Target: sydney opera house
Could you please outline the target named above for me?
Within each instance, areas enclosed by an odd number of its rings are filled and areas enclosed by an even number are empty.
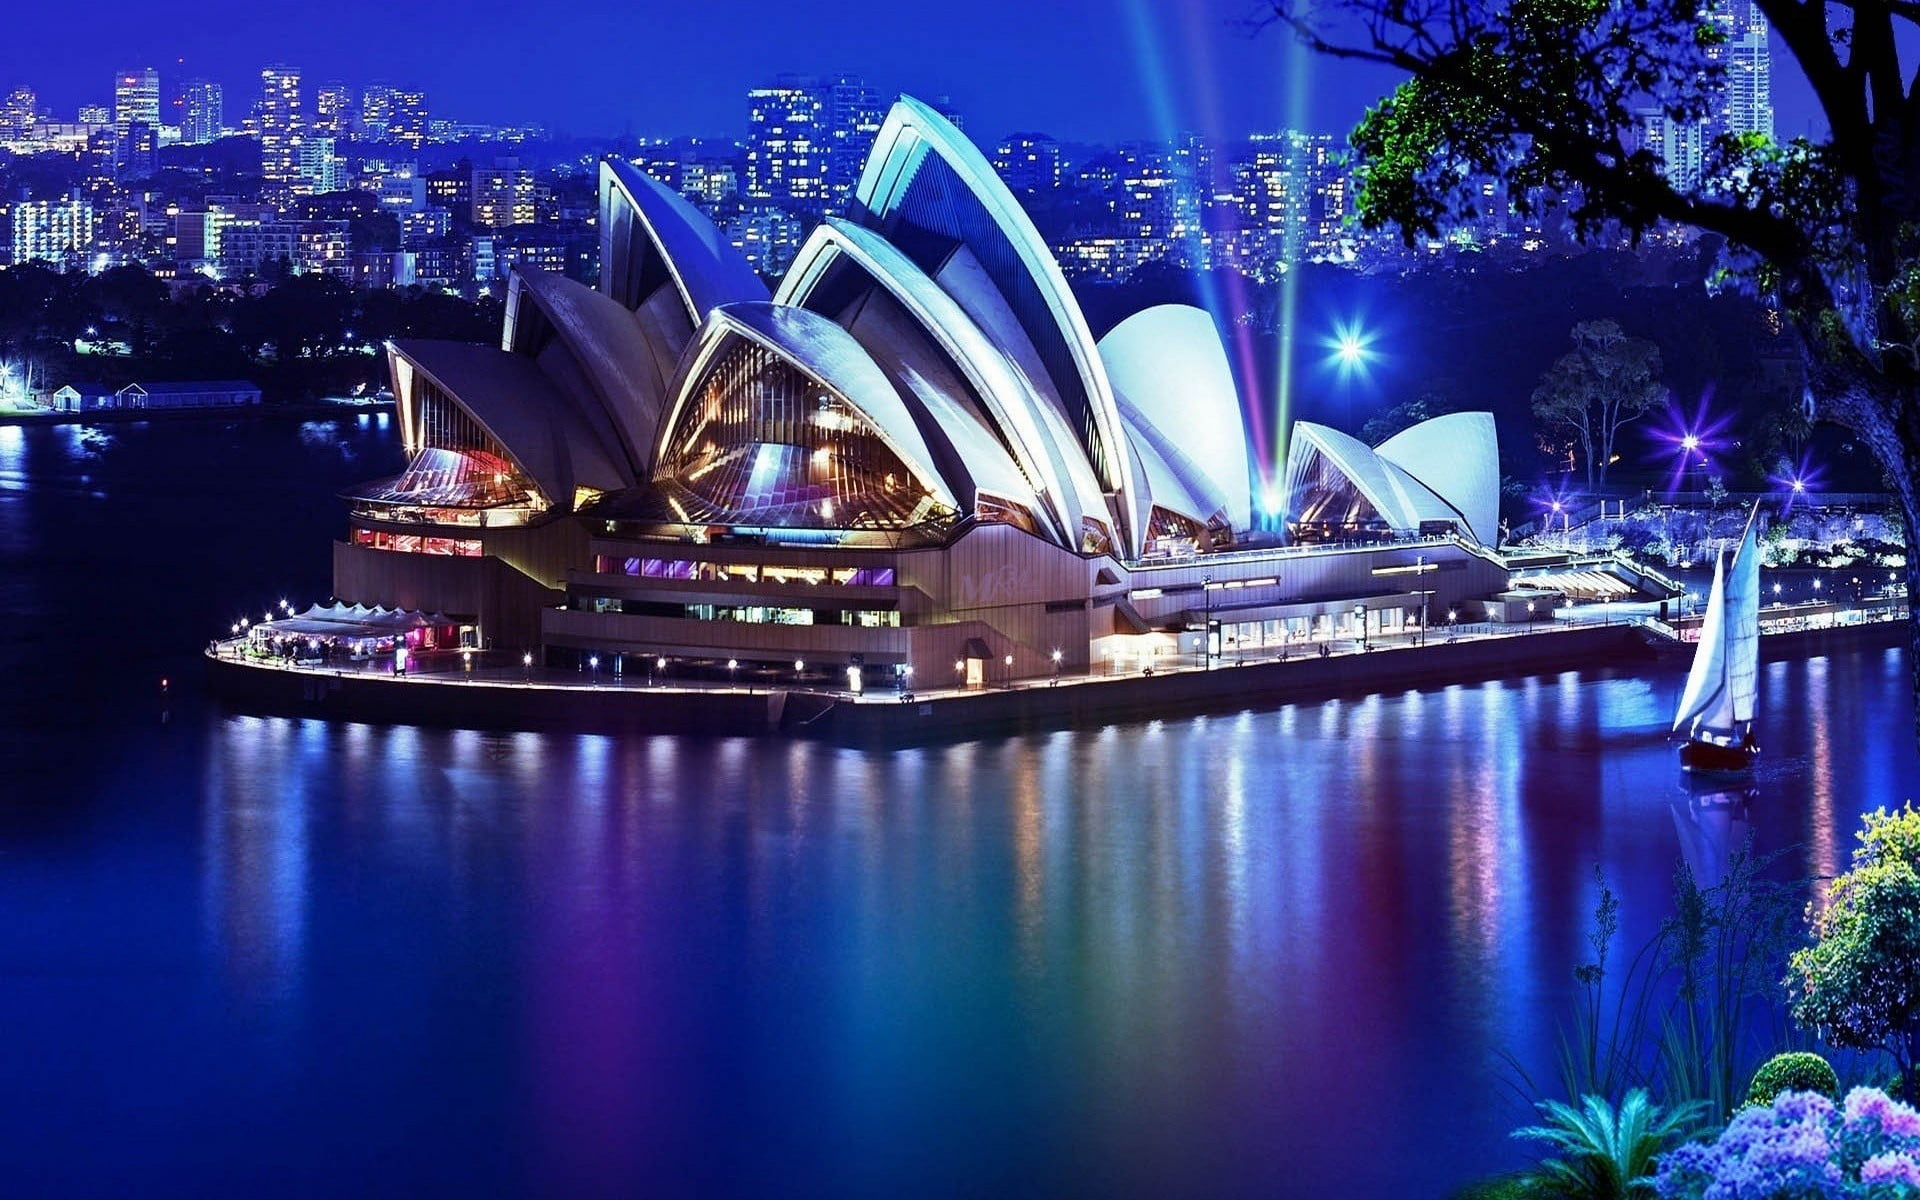
[[[902,98],[887,116],[846,217],[821,224],[771,290],[681,196],[619,161],[600,169],[600,287],[524,269],[512,280],[500,347],[402,340],[388,346],[408,464],[403,473],[352,492],[349,537],[334,548],[335,591],[341,602],[445,614],[466,644],[630,671],[665,662],[673,674],[978,686],[1057,672],[1136,670],[1207,647],[1222,656],[1415,627],[1504,589],[1508,576],[1496,555],[1498,479],[1494,424],[1485,413],[1443,416],[1372,448],[1327,427],[1295,428],[1283,479],[1284,511],[1257,522],[1243,407],[1213,318],[1198,308],[1163,305],[1134,314],[1096,340],[1043,239],[983,158],[950,123],[920,103]]]

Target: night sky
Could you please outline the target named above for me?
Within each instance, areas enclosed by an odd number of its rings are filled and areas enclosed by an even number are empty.
[[[489,123],[542,122],[557,131],[581,134],[738,134],[744,125],[744,90],[782,71],[861,74],[883,90],[952,96],[976,139],[989,140],[1015,129],[1038,129],[1064,139],[1113,141],[1186,131],[1229,136],[1286,126],[1341,133],[1393,81],[1387,74],[1310,58],[1277,29],[1255,32],[1247,24],[1262,11],[1256,0],[583,0],[572,3],[418,0],[330,0],[326,3],[204,0],[185,9],[131,0],[95,0],[78,26],[72,9],[52,4],[14,5],[0,50],[0,86],[30,83],[63,120],[79,103],[108,101],[114,70],[156,65],[167,80],[202,74],[227,84],[228,121],[236,123],[258,91],[258,69],[271,60],[301,66],[309,79],[423,85],[435,116]],[[1803,86],[1776,45],[1776,105],[1781,136],[1806,132],[1812,109]]]

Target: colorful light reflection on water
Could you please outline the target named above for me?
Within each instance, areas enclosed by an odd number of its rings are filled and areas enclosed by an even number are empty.
[[[806,744],[488,734],[219,715],[184,699],[164,728],[137,673],[191,678],[193,647],[27,635],[21,622],[125,630],[127,579],[145,580],[163,627],[216,620],[264,562],[256,604],[313,591],[297,574],[335,531],[303,490],[356,477],[379,447],[314,445],[269,429],[125,431],[109,451],[77,458],[36,430],[23,451],[32,487],[0,496],[7,611],[0,672],[35,685],[6,694],[0,740],[14,779],[0,822],[0,1010],[11,1036],[0,1066],[0,1174],[22,1193],[531,1194],[1186,1194],[1429,1196],[1515,1159],[1501,1053],[1544,1067],[1584,944],[1596,863],[1622,894],[1629,945],[1659,924],[1677,862],[1712,865],[1746,832],[1815,873],[1842,862],[1859,809],[1903,800],[1917,777],[1903,658],[1892,652],[1766,666],[1760,793],[1743,812],[1687,804],[1663,737],[1679,677],[1575,674],[879,754]],[[132,564],[110,596],[92,587],[104,545]],[[185,528],[198,572],[151,573]],[[249,478],[207,482],[182,464],[248,464]]]

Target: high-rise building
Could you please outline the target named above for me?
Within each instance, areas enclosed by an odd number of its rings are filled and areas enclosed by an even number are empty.
[[[159,74],[156,69],[150,67],[120,71],[115,77],[113,122],[116,136],[124,139],[133,123],[139,122],[157,130],[161,124],[161,102]]]
[[[1726,133],[1736,136],[1759,134],[1771,139],[1774,134],[1774,118],[1771,97],[1771,61],[1768,23],[1753,0],[1715,0],[1711,12],[1712,21],[1722,29],[1723,40],[1709,50],[1709,55],[1724,64],[1725,89],[1714,115],[1712,134]]]
[[[385,83],[376,83],[367,86],[362,93],[359,116],[360,132],[370,140],[381,141],[386,139],[392,118],[394,89]]]
[[[340,161],[336,153],[336,142],[333,137],[308,134],[301,138],[299,148],[299,181],[294,190],[299,194],[316,195],[339,191],[341,187],[339,172]]]
[[[349,132],[351,93],[346,83],[335,81],[321,85],[315,92],[311,128],[315,133],[338,138]]]
[[[997,145],[992,157],[992,165],[1010,189],[1018,193],[1032,194],[1048,192],[1060,185],[1063,169],[1063,158],[1060,144],[1050,136],[1039,133],[1011,133]]]
[[[532,172],[519,168],[517,160],[504,158],[491,167],[473,167],[471,182],[470,219],[475,227],[490,229],[533,224],[537,221],[536,191]]]
[[[181,140],[188,144],[202,144],[214,141],[222,136],[224,129],[224,97],[222,84],[202,79],[187,81],[183,89],[183,115],[181,127]]]
[[[798,212],[816,213],[842,204],[856,183],[886,110],[880,93],[857,76],[843,75],[823,79],[783,74],[768,86],[751,90],[748,97],[749,119],[746,153],[746,193],[749,199],[774,203]]]
[[[1677,191],[1691,191],[1699,185],[1703,167],[1703,126],[1697,122],[1676,121],[1658,107],[1641,110],[1643,147],[1659,162],[1662,174]]]
[[[53,201],[24,201],[14,205],[12,216],[12,263],[17,264],[42,260],[65,270],[81,269],[94,239],[95,214],[93,205],[75,190],[68,199]]]
[[[831,134],[826,128],[827,97],[817,80],[795,75],[781,75],[770,85],[750,90],[748,97],[748,126],[745,156],[747,198],[771,203],[799,211],[818,211],[828,203],[828,166],[832,152]]]
[[[90,126],[106,126],[112,124],[113,118],[111,106],[100,104],[78,106],[76,118],[78,124]]]
[[[116,150],[116,161],[122,173],[130,177],[143,177],[153,175],[157,166],[157,152],[160,140],[159,129],[138,120],[130,124],[125,135],[119,138]]]
[[[259,117],[263,171],[269,195],[278,201],[297,190],[300,177],[300,143],[305,127],[300,95],[300,70],[275,64],[262,70],[262,90]]]
[[[385,134],[389,140],[404,143],[417,149],[428,138],[430,126],[427,98],[424,92],[416,89],[395,88],[390,91],[391,103],[390,114]]]
[[[886,106],[879,91],[856,76],[841,75],[826,83],[825,117],[830,149],[827,163],[829,203],[836,208],[842,207],[858,181],[865,162],[885,115]]]
[[[22,86],[11,89],[0,103],[0,140],[22,140],[30,137],[37,120],[37,96],[31,87]]]

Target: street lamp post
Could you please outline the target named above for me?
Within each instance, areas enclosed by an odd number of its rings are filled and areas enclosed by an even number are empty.
[[[1013,655],[1009,654],[1004,656],[1003,663],[1005,670],[1005,685],[1011,690],[1013,683],[1012,671],[1014,663],[1014,659]]]
[[[1204,612],[1203,644],[1203,669],[1211,670],[1213,658],[1213,628],[1211,616],[1211,575],[1203,575],[1202,580]]]
[[[729,672],[730,687],[737,687],[737,676],[738,664],[737,659],[728,659],[727,668]]]
[[[533,655],[530,650],[523,653],[522,659],[525,681],[530,684],[532,680],[532,673]]]
[[[1370,639],[1366,608],[1364,604],[1355,605],[1354,613],[1360,628],[1361,638],[1361,647],[1363,651],[1370,650]]]
[[[1061,650],[1057,648],[1051,651],[1052,674],[1053,673],[1052,685],[1057,686],[1059,679],[1063,655]]]

